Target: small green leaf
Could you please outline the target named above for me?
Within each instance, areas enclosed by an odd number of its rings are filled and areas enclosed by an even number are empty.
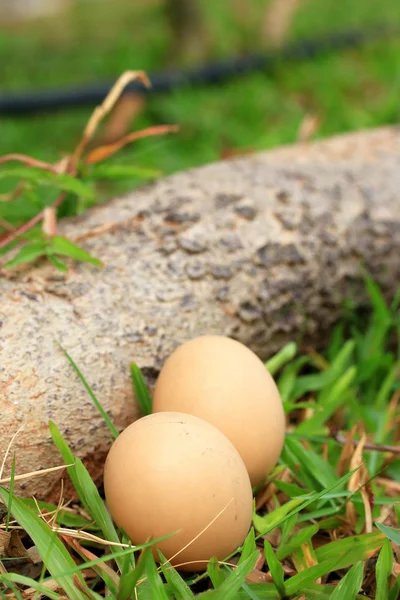
[[[88,252],[81,248],[76,245],[65,237],[58,236],[56,235],[51,238],[50,242],[50,246],[52,253],[58,254],[70,257],[77,261],[88,262],[96,266],[103,266],[103,262],[98,259],[91,256]]]
[[[5,264],[3,268],[9,269],[13,268],[18,265],[28,263],[33,261],[42,256],[46,255],[46,242],[33,242],[27,244],[22,247],[16,256]]]
[[[28,588],[32,588],[41,593],[43,597],[49,598],[52,600],[58,600],[62,598],[61,595],[53,591],[49,587],[44,585],[42,582],[38,582],[31,578],[12,572],[0,574],[0,584],[9,584],[9,582],[16,583],[20,585],[25,586]],[[9,586],[13,588],[14,594],[17,589],[13,586]],[[7,596],[2,596],[6,600],[10,597]],[[21,600],[23,598],[20,596]],[[1,595],[1,589],[0,592]]]
[[[383,533],[378,532],[372,532],[372,533],[344,538],[321,546],[315,551],[318,562],[334,560],[336,569],[346,568],[354,564],[359,561],[367,560],[370,556],[371,552],[376,551],[382,547],[384,539]]]
[[[164,584],[158,572],[153,556],[151,552],[148,552],[144,558],[145,564],[145,571],[147,578],[154,600],[169,600],[167,592],[165,589]]]
[[[281,350],[268,360],[265,364],[265,366],[272,376],[273,376],[287,363],[291,361],[295,357],[297,350],[297,346],[295,342],[290,342],[284,346]]]
[[[396,545],[400,546],[400,529],[396,529],[385,525],[380,523],[376,523],[376,527],[390,540],[394,542]]]
[[[223,584],[216,589],[208,591],[198,595],[199,600],[206,600],[210,599],[215,600],[236,600],[238,592],[244,583],[246,578],[254,568],[258,556],[258,552],[255,553],[234,569],[225,580]]]
[[[334,485],[315,494],[305,501],[304,498],[295,498],[291,500],[271,513],[263,517],[260,516],[255,513],[255,508],[253,511],[253,522],[256,529],[259,533],[259,537],[268,533],[277,527],[281,525],[287,520],[292,517],[293,514],[298,513],[303,510],[311,504],[333,491],[336,488],[347,482],[360,467],[357,467],[336,481]],[[337,512],[337,508],[333,508],[333,512]]]
[[[400,596],[400,575],[398,575],[393,585],[390,589],[390,591],[387,600],[399,600]]]
[[[70,175],[53,173],[49,171],[33,167],[10,167],[0,169],[0,179],[9,178],[14,178],[31,182],[40,185],[53,186],[61,190],[72,192],[79,196],[90,198],[93,197],[93,189],[78,179]]]
[[[127,562],[124,561],[124,567],[123,567],[118,590],[116,600],[128,600],[134,596],[134,591],[136,586],[144,571],[146,561],[145,557],[146,553],[151,552],[150,547],[144,549],[134,569],[131,571],[129,567],[130,563],[130,556],[126,555]],[[124,569],[126,564],[128,568]]]
[[[90,176],[97,180],[105,180],[138,179],[136,178],[145,179],[154,179],[162,176],[162,171],[148,168],[140,167],[133,165],[119,164],[109,165],[99,164],[90,169]]]
[[[246,560],[257,550],[256,545],[255,536],[255,532],[252,526],[243,544],[240,557],[238,563],[239,565]]]
[[[264,549],[265,555],[269,570],[271,574],[274,585],[275,585],[279,595],[281,598],[285,598],[286,594],[284,580],[284,573],[283,566],[277,558],[274,552],[270,543],[266,540],[264,540]]]
[[[141,372],[139,368],[134,361],[130,366],[131,377],[133,384],[136,398],[143,414],[143,415],[147,415],[151,414],[152,410],[152,401],[146,385]]]
[[[47,255],[48,258],[57,269],[62,272],[67,272],[68,270],[67,266],[60,258],[53,254],[48,252]]]
[[[225,572],[222,570],[216,557],[212,557],[207,566],[207,573],[209,577],[214,588],[219,588],[224,582],[226,578],[225,576]]]
[[[194,597],[194,595],[185,581],[166,559],[162,553],[158,550],[161,559],[160,566],[166,581],[169,585],[170,590],[172,591],[176,600],[189,600]]]
[[[256,531],[261,535],[265,535],[280,525],[284,521],[285,517],[304,503],[303,498],[297,498],[291,500],[269,513],[263,516],[258,515],[254,509],[253,514],[253,521]]]
[[[337,409],[345,403],[347,399],[346,392],[355,379],[357,374],[357,370],[355,366],[351,366],[345,371],[331,387],[328,394],[322,399],[315,404],[315,414],[310,418],[302,422],[296,429],[296,434],[307,434],[319,431],[322,426],[327,422]]]
[[[320,373],[313,375],[306,375],[297,379],[294,390],[292,400],[302,397],[306,393],[312,391],[325,390],[337,380],[346,368],[355,348],[355,343],[352,339],[345,343],[345,344],[328,369]]]
[[[363,578],[363,563],[360,561],[353,565],[336,587],[329,600],[355,600],[356,597],[361,587]]]
[[[391,545],[389,539],[385,539],[376,564],[376,589],[375,600],[387,600],[389,595],[390,579],[391,579],[393,564],[393,555]]]
[[[319,530],[319,526],[316,524],[302,529],[296,533],[285,543],[281,543],[276,553],[277,560],[282,560],[288,556],[296,549],[303,544],[311,539]]]
[[[310,567],[287,580],[285,583],[286,592],[289,597],[304,590],[317,579],[330,572],[335,568],[335,560],[329,560]]]

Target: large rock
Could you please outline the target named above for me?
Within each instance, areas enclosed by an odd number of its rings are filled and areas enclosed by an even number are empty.
[[[343,136],[310,145],[294,146],[184,172],[96,208],[78,218],[62,222],[61,232],[103,260],[106,266],[100,270],[86,264],[73,265],[65,276],[45,264],[12,273],[0,270],[0,462],[13,433],[24,425],[15,443],[18,474],[62,463],[48,433],[47,420],[54,420],[77,455],[83,459],[96,479],[100,479],[111,436],[92,402],[61,350],[60,343],[71,355],[120,430],[138,416],[129,376],[129,361],[136,360],[151,386],[164,359],[179,343],[203,333],[225,334],[241,340],[265,359],[289,340],[303,339],[313,343],[325,342],[327,330],[340,315],[343,300],[350,294],[357,304],[365,299],[359,268],[363,262],[389,295],[394,292],[400,273],[400,135],[398,129],[384,129]],[[59,473],[31,480],[23,485],[22,493],[53,499],[59,494]]]

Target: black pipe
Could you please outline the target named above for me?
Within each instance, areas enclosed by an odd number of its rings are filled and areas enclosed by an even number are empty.
[[[341,31],[322,38],[294,42],[274,51],[267,53],[258,53],[232,59],[227,59],[187,71],[178,69],[161,72],[150,76],[151,88],[147,90],[138,80],[127,86],[125,92],[150,93],[158,93],[169,92],[178,87],[217,84],[237,76],[257,71],[268,71],[282,61],[288,61],[309,59],[328,51],[359,47],[365,43],[385,38],[399,30],[390,26],[381,26],[368,30],[353,30]],[[13,94],[0,94],[0,115],[19,116],[27,114],[100,103],[105,97],[112,86],[113,82],[94,84],[61,90],[46,90],[34,92],[21,92]]]

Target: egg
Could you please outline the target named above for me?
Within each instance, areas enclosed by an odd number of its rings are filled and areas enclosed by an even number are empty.
[[[232,442],[239,452],[246,466],[253,486],[259,484],[276,465],[283,447],[285,431],[285,416],[280,395],[274,380],[261,360],[249,349],[238,341],[222,336],[204,335],[191,340],[178,347],[165,362],[155,386],[153,402],[153,412],[177,411],[197,416],[213,424]]]
[[[240,455],[228,439],[214,426],[195,416],[174,412],[159,412],[139,419],[122,432],[112,446],[105,463],[104,480],[106,503],[116,524],[123,529],[135,546],[171,533],[177,534],[158,543],[153,550],[154,558],[159,559],[158,548],[173,565],[184,570],[193,571],[206,570],[208,560],[214,556],[222,560],[243,542],[250,528],[252,516],[252,491],[248,474]]]

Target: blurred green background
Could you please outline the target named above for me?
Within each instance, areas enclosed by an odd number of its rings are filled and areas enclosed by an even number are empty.
[[[305,118],[318,121],[311,137],[315,139],[336,133],[398,122],[400,102],[400,36],[394,36],[359,48],[325,53],[315,59],[281,64],[269,72],[252,74],[216,87],[181,88],[170,94],[151,96],[130,125],[131,130],[162,123],[177,123],[181,128],[179,133],[137,142],[112,159],[113,163],[133,164],[167,173],[217,160],[236,152],[267,149],[282,144],[295,142]],[[170,59],[174,36],[168,25],[163,0],[79,1],[52,18],[2,25],[0,32],[0,70],[1,92],[67,86],[115,79],[126,69],[143,69],[150,73],[179,63]],[[52,161],[72,150],[93,107],[87,107],[26,117],[0,117],[0,154],[19,152]],[[268,0],[201,0],[201,10],[208,41],[201,60],[233,56],[268,47],[269,41],[262,33],[261,26],[268,8]],[[293,15],[282,43],[316,36],[350,27],[366,27],[384,22],[400,25],[400,0],[303,0]]]

